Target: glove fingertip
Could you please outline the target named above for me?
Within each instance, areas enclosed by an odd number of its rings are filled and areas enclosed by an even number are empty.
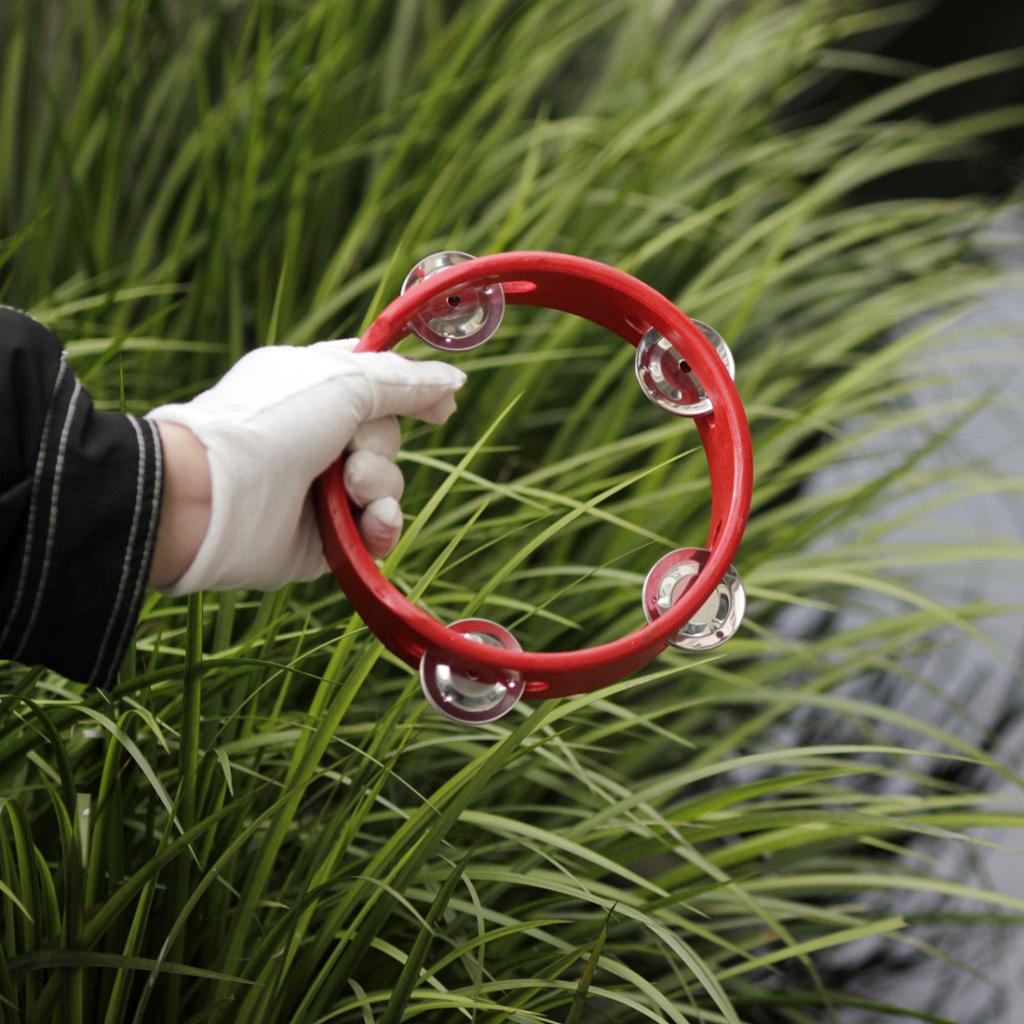
[[[399,500],[404,490],[404,479],[398,466],[390,460],[367,449],[362,449],[352,453],[346,460],[344,470],[344,482],[348,494],[357,505],[364,507],[377,500],[389,497]]]
[[[457,408],[453,394],[446,394],[433,404],[417,412],[417,418],[427,423],[436,424],[442,424],[447,421]]]
[[[360,531],[369,551],[375,558],[384,557],[394,547],[402,531],[403,519],[399,504],[394,498],[386,497],[373,502],[365,509],[360,519]]]
[[[399,502],[394,497],[385,497],[373,502],[366,511],[377,521],[387,528],[394,530],[400,530],[403,524],[403,518]]]

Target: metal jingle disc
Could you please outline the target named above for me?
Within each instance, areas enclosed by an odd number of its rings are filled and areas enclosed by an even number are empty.
[[[689,652],[704,652],[720,646],[735,634],[742,622],[746,605],[745,592],[737,572],[732,566],[693,617],[668,642],[673,646]],[[668,553],[656,563],[648,573],[643,586],[643,610],[648,622],[653,622],[669,611],[684,595],[708,561],[711,552],[704,548],[682,548]]]
[[[695,417],[712,413],[713,405],[688,363],[663,335],[651,328],[643,336],[637,346],[635,356],[635,370],[638,382],[645,395],[657,406],[677,416]],[[735,378],[735,362],[730,349],[718,331],[701,321],[693,320],[694,324],[714,347],[731,377]]]
[[[502,320],[505,307],[504,292],[500,284],[465,284],[434,299],[410,320],[408,326],[419,338],[431,346],[444,351],[466,351],[484,344],[497,330]],[[409,272],[401,288],[401,294],[442,269],[473,259],[470,254],[457,251],[442,251],[423,258]]]
[[[420,660],[420,675],[421,687],[428,702],[436,711],[458,722],[474,724],[484,724],[497,720],[509,712],[520,700],[524,691],[524,683],[516,672],[502,672],[485,677],[472,672],[462,672],[445,663],[433,652],[425,651]],[[474,618],[454,622],[448,627],[480,643],[512,651],[521,651],[521,645],[507,629],[489,620]]]
[[[704,322],[696,319],[691,319],[693,323],[713,346],[726,368],[730,378],[735,379],[736,369],[735,360],[730,348],[723,337],[716,329]]]

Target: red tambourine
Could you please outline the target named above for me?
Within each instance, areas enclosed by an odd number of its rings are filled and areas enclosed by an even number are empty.
[[[732,563],[747,521],[752,491],[752,449],[745,413],[733,381],[734,363],[725,341],[711,328],[686,316],[660,293],[625,273],[593,260],[551,252],[514,252],[474,258],[465,253],[445,252],[426,257],[409,273],[400,295],[381,312],[357,345],[356,352],[387,351],[411,332],[442,351],[458,352],[482,345],[499,327],[506,303],[561,310],[601,325],[636,347],[636,377],[646,396],[668,413],[694,418],[707,457],[711,482],[711,518],[706,548],[684,548],[666,553],[650,570],[643,586],[642,609],[648,624],[612,643],[568,653],[525,652],[508,630],[486,619],[462,620],[445,626],[417,607],[383,576],[363,544],[343,482],[343,458],[334,463],[317,481],[314,492],[325,555],[338,582],[367,625],[389,650],[419,670],[425,696],[437,710],[460,722],[490,722],[506,713],[523,697],[536,700],[588,692],[625,678],[645,666],[669,645],[693,652],[709,651],[733,635],[742,621],[746,596]]]

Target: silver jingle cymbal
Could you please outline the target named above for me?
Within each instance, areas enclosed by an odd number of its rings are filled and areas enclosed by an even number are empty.
[[[428,702],[436,711],[460,723],[482,724],[494,721],[508,713],[521,700],[525,686],[516,672],[500,672],[485,678],[475,673],[458,670],[441,660],[442,656],[426,650],[420,660],[420,675],[421,687]],[[522,648],[509,631],[498,624],[484,619],[467,619],[452,623],[450,627],[479,643],[518,652]]]
[[[746,606],[745,592],[738,573],[732,566],[693,617],[668,641],[671,645],[689,652],[702,652],[714,649],[727,641],[735,634],[742,622]],[[653,622],[669,611],[684,595],[706,564],[710,554],[706,548],[683,548],[668,553],[652,567],[643,584],[643,610],[648,622]]]
[[[409,321],[408,327],[422,340],[441,351],[466,351],[484,344],[497,330],[502,320],[505,307],[504,291],[499,284],[466,284],[435,298]],[[470,254],[457,251],[441,251],[423,258],[414,266],[405,279],[401,289],[402,294],[442,269],[473,259]]]
[[[713,412],[713,405],[697,377],[687,362],[666,338],[651,327],[643,336],[637,346],[634,365],[637,379],[645,395],[657,406],[675,415],[693,418]],[[735,378],[735,361],[731,351],[719,332],[701,321],[692,320],[714,347],[731,377]]]

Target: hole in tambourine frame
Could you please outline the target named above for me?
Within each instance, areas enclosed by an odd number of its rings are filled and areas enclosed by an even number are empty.
[[[400,353],[418,359],[442,358],[469,373],[469,382],[457,396],[458,409],[442,432],[403,420],[404,472],[408,482],[402,509],[410,520],[434,495],[469,449],[488,433],[487,440],[434,511],[413,552],[404,556],[397,584],[408,591],[442,555],[447,561],[416,602],[442,623],[477,616],[493,620],[510,630],[526,650],[553,652],[584,649],[614,640],[645,625],[639,594],[649,567],[669,549],[707,541],[710,482],[699,438],[690,420],[665,416],[639,393],[633,372],[634,348],[603,328],[564,313],[525,306],[509,306],[500,330],[482,347],[456,356],[432,352],[413,336],[402,341]],[[543,680],[529,681],[528,694]]]

